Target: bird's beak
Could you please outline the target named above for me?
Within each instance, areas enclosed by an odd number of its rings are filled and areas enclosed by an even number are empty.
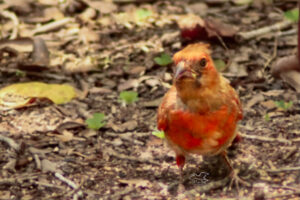
[[[174,77],[177,80],[184,78],[194,78],[194,73],[186,67],[185,68],[185,63],[183,62],[179,62],[176,67],[176,69]]]

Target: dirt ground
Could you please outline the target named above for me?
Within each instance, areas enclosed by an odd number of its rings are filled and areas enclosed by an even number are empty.
[[[300,199],[300,109],[299,94],[285,82],[272,76],[269,70],[280,57],[296,54],[297,50],[297,23],[292,23],[276,31],[271,29],[264,34],[247,39],[241,38],[240,33],[245,33],[285,21],[284,12],[297,7],[297,1],[293,0],[282,1],[254,0],[249,4],[242,1],[210,0],[196,1],[114,0],[110,1],[70,0],[63,1],[41,0],[12,1],[6,0],[0,2],[0,88],[15,83],[34,81],[50,83],[67,83],[78,89],[80,95],[68,103],[56,105],[48,101],[39,100],[27,107],[0,111],[0,178],[0,199],[125,199]],[[161,99],[172,82],[172,64],[161,66],[155,62],[155,58],[165,53],[171,56],[189,43],[202,40],[198,38],[190,40],[181,37],[182,31],[182,23],[193,23],[181,21],[188,13],[205,19],[212,17],[236,28],[223,28],[216,36],[209,36],[204,40],[211,44],[212,58],[225,61],[226,65],[222,72],[230,81],[239,94],[243,105],[244,118],[239,125],[239,130],[242,140],[228,149],[229,157],[240,177],[250,185],[229,186],[228,170],[222,160],[217,157],[204,158],[193,155],[189,158],[183,173],[183,188],[180,184],[179,172],[174,159],[174,153],[162,140],[151,133],[156,129],[156,112]],[[97,131],[88,129],[85,122],[94,113],[104,113],[106,124]],[[42,38],[48,48],[49,58],[45,60],[43,48],[35,60],[32,43],[34,37]],[[139,100],[134,103],[124,105],[119,99],[120,91],[137,91]],[[279,101],[292,102],[291,107],[284,109],[277,105]],[[8,41],[16,38],[24,38],[19,40]]]

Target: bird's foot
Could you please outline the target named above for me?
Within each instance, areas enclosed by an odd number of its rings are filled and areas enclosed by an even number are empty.
[[[239,190],[239,186],[240,184],[246,186],[248,186],[249,188],[250,185],[251,184],[245,181],[239,177],[237,172],[233,169],[232,168],[230,175],[231,180],[230,181],[229,189],[231,190],[233,185],[234,184],[237,188],[238,192]]]

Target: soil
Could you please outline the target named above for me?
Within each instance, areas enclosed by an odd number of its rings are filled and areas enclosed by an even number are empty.
[[[299,95],[292,86],[281,80],[273,77],[270,72],[271,67],[281,57],[295,54],[297,50],[297,24],[292,24],[279,31],[271,31],[248,40],[240,39],[236,35],[285,21],[284,12],[297,7],[297,1],[281,1],[253,0],[250,4],[224,0],[188,1],[159,1],[133,0],[91,1],[85,0],[51,1],[47,0],[39,1],[1,1],[0,6],[1,33],[0,52],[0,88],[16,83],[35,81],[73,85],[78,91],[78,97],[67,103],[57,105],[43,99],[37,99],[31,104],[18,109],[1,110],[0,115],[0,167],[0,199],[159,199],[300,199],[300,106]],[[234,26],[239,29],[230,36],[208,37],[205,42],[210,43],[213,58],[222,60],[227,64],[221,73],[230,80],[242,100],[244,118],[239,124],[240,140],[228,149],[228,155],[234,169],[247,185],[230,184],[229,169],[219,156],[212,157],[190,156],[187,161],[182,178],[174,160],[175,154],[162,140],[151,133],[156,130],[156,120],[157,108],[163,96],[172,83],[173,65],[160,66],[153,60],[163,52],[171,56],[189,43],[201,41],[201,37],[191,40],[181,37],[180,17],[191,13],[202,18],[212,17]],[[42,38],[49,51],[49,61],[39,54],[42,61],[36,62],[32,52],[31,40],[14,41],[18,47],[4,48],[16,25],[18,38]],[[103,113],[105,117],[105,125],[98,130],[88,129],[85,120],[91,118],[94,113]],[[138,92],[137,102],[125,104],[120,98],[120,93],[125,90]],[[65,23],[46,30],[38,30],[42,25],[60,20],[70,20]],[[3,14],[4,9],[15,15],[20,24],[14,25],[12,18]],[[291,102],[287,107],[278,105],[282,102]]]

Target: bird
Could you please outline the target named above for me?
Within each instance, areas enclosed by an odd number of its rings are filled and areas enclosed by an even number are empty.
[[[198,43],[190,44],[178,52],[174,54],[173,59],[175,67],[175,71],[173,79],[173,83],[171,87],[164,96],[159,106],[157,116],[157,126],[159,130],[164,132],[167,144],[175,151],[176,157],[176,163],[180,170],[181,175],[185,164],[186,156],[190,154],[196,154],[204,156],[222,155],[231,172],[232,181],[248,184],[239,178],[232,166],[226,152],[227,148],[231,145],[232,141],[238,136],[237,129],[238,122],[243,118],[242,106],[238,94],[227,79],[217,70],[211,57],[210,45],[205,43],[200,42]]]

